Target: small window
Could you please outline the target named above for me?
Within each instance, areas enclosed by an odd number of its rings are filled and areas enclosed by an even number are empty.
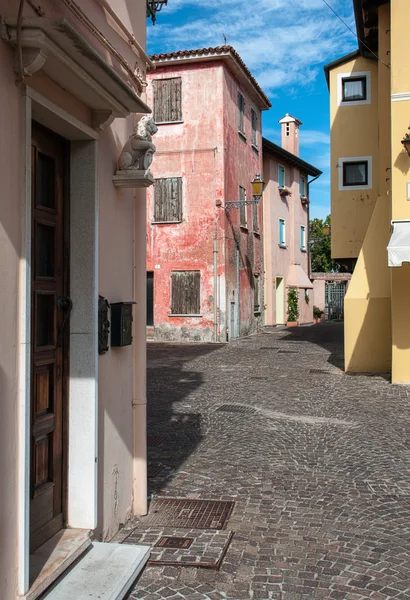
[[[171,314],[176,315],[199,315],[200,311],[200,271],[173,271],[171,274],[172,295]]]
[[[154,222],[180,222],[182,219],[182,178],[163,178],[161,179],[156,179],[154,187]]]
[[[243,227],[247,227],[247,205],[243,203],[246,201],[246,189],[241,186],[239,186],[239,199],[241,203],[240,206],[240,226]]]
[[[258,145],[257,133],[258,129],[258,116],[255,110],[251,109],[251,116],[252,134],[252,138],[251,142],[256,148]]]
[[[342,102],[364,101],[367,99],[367,95],[366,76],[361,76],[359,77],[347,77],[342,78]]]
[[[278,170],[278,182],[279,188],[284,188],[285,186],[285,169],[283,166],[279,165]]]
[[[303,175],[301,175],[300,178],[300,195],[301,197],[305,197],[307,196],[307,192],[306,177]]]
[[[182,121],[182,78],[173,78],[171,79],[158,79],[153,81],[154,97],[154,119],[156,123],[161,123],[178,122]]]
[[[371,72],[369,71],[343,73],[339,73],[337,76],[337,98],[339,106],[365,105],[371,103]]]
[[[285,136],[288,137],[290,136],[290,123],[286,123],[285,126]]]
[[[245,135],[244,122],[244,114],[245,102],[244,97],[239,91],[238,94],[238,128],[239,132]]]
[[[286,245],[286,237],[285,224],[285,220],[283,219],[279,219],[279,244],[280,246],[285,247]]]
[[[306,228],[305,226],[301,226],[300,229],[300,248],[302,251],[306,251]]]
[[[260,278],[259,274],[255,274],[254,277],[254,313],[260,313],[261,311],[261,285]]]
[[[347,161],[343,163],[343,186],[368,186],[368,161]]]

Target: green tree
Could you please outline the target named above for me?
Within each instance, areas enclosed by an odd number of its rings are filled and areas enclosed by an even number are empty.
[[[310,221],[310,243],[311,265],[311,272],[339,272],[339,266],[331,257],[331,237],[330,233],[331,217],[329,214],[324,220],[316,218]],[[328,227],[328,235],[325,235],[324,231],[324,227]]]

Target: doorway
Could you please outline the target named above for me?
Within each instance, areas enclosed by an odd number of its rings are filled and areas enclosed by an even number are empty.
[[[285,305],[284,284],[284,277],[276,277],[276,324],[285,324]]]
[[[150,327],[154,326],[154,272],[147,272],[147,326]]]
[[[31,308],[31,408],[30,437],[31,441],[30,484],[30,552],[35,550],[65,526],[66,516],[66,455],[65,440],[67,433],[67,385],[69,350],[69,338],[67,328],[71,306],[68,294],[69,285],[68,276],[69,248],[67,178],[66,172],[68,151],[65,140],[38,126],[32,125],[32,195]]]

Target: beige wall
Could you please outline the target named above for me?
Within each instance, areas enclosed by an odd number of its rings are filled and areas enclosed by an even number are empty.
[[[19,263],[21,259],[21,209],[19,201],[20,189],[19,166],[21,161],[20,142],[20,96],[18,88],[14,85],[13,54],[0,40],[0,132],[0,179],[2,183],[2,192],[0,196],[0,372],[0,474],[2,483],[0,495],[0,583],[1,595],[4,600],[14,600],[17,580],[16,563],[17,533],[17,474],[16,464],[18,448],[17,426],[18,412],[17,398],[18,390],[18,337],[19,291]]]
[[[18,447],[18,422],[25,409],[18,410],[20,366],[18,362],[18,329],[25,293],[19,275],[19,267],[24,258],[21,254],[24,201],[23,176],[24,172],[22,134],[24,126],[21,91],[15,84],[14,51],[0,39],[0,124],[2,134],[0,138],[0,177],[3,185],[0,200],[0,379],[0,475],[4,483],[0,492],[0,529],[1,533],[0,572],[1,600],[15,600],[23,547],[18,545],[18,510],[23,498],[17,487],[21,457]],[[98,531],[104,539],[110,538],[131,513],[133,498],[133,403],[145,404],[145,339],[138,333],[138,366],[133,365],[135,348],[112,349],[99,359],[99,430]],[[110,302],[133,300],[137,289],[138,302],[134,312],[138,332],[145,331],[145,252],[135,252],[135,236],[144,239],[145,227],[145,191],[137,191],[137,208],[133,190],[118,190],[113,186],[112,179],[120,150],[132,131],[134,119],[133,114],[126,119],[118,119],[99,135],[98,170],[99,202],[99,287],[94,293],[104,295]],[[86,126],[92,125],[90,108],[69,94],[39,71],[29,82],[33,88]],[[80,5],[93,22],[116,47],[130,65],[145,69],[144,61],[136,55],[123,35],[95,0],[84,0]],[[119,0],[111,3],[141,43],[145,45],[146,5],[143,1]],[[45,0],[41,5],[47,17],[65,16],[127,81],[125,73],[108,52],[74,16],[64,4]],[[17,3],[9,0],[0,0],[0,16],[16,17]],[[134,231],[135,210],[141,225],[140,230]],[[33,9],[26,3],[25,16],[35,16]],[[141,483],[142,496],[146,499],[146,478]],[[145,414],[143,407],[139,412],[142,420]],[[144,448],[145,440],[139,447]]]
[[[377,125],[378,111],[378,62],[360,57],[335,67],[330,73],[330,109],[331,131],[331,201],[332,223],[332,257],[337,258],[356,258],[359,254],[378,194],[378,129]],[[359,191],[349,190],[339,191],[339,181],[340,157],[372,156],[373,183],[372,189]],[[371,103],[357,106],[338,106],[338,74],[356,72],[371,72]]]

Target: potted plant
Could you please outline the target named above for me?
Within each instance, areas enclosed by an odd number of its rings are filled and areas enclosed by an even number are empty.
[[[323,311],[316,306],[314,306],[313,309],[313,314],[314,322],[316,325],[321,318],[324,313],[324,311]]]
[[[288,289],[287,300],[287,326],[289,327],[298,325],[299,312],[298,301],[298,291],[296,287],[291,287]]]

